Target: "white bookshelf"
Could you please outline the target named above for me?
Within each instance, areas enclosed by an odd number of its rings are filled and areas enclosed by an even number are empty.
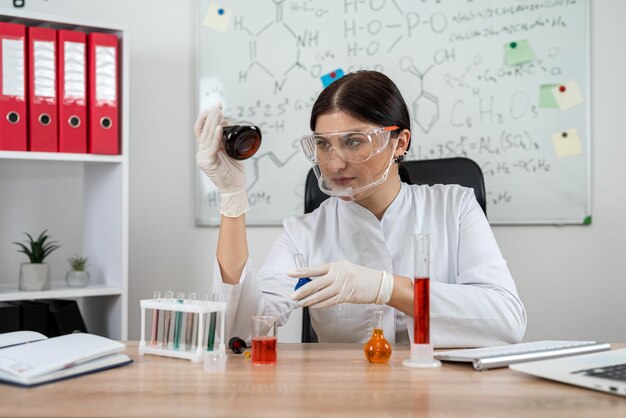
[[[0,158],[8,160],[46,161],[69,161],[73,162],[102,163],[123,163],[124,157],[120,155],[104,155],[86,154],[64,153],[36,152],[8,151],[4,151],[0,150]]]
[[[88,33],[94,31],[113,33],[119,37],[120,82],[119,97],[121,136],[121,155],[109,155],[0,151],[0,301],[51,299],[77,299],[89,332],[121,340],[128,339],[128,295],[129,137],[129,44],[128,31],[121,25],[85,21],[22,11],[14,9],[0,8],[0,20],[55,28],[80,30]],[[18,290],[19,265],[27,260],[24,254],[18,253],[13,241],[23,241],[27,232],[38,235],[44,229],[63,246],[45,259],[51,266],[52,289],[46,291],[26,292]],[[83,288],[69,288],[65,283],[65,274],[69,268],[67,258],[75,253],[89,257],[90,284]]]
[[[19,291],[17,284],[10,285],[4,284],[0,285],[0,301],[38,300],[39,299],[76,298],[104,296],[118,296],[123,294],[123,289],[120,287],[101,285],[91,285],[81,288],[68,288],[65,282],[53,282],[50,290],[42,291]]]

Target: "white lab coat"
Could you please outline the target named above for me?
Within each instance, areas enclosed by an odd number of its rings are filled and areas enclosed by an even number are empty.
[[[250,316],[256,314],[277,315],[279,326],[286,322],[291,311],[299,307],[290,297],[298,279],[287,277],[286,272],[294,267],[293,254],[302,253],[306,263],[311,266],[344,259],[360,265],[412,278],[414,273],[413,233],[430,233],[430,282],[431,342],[437,347],[460,347],[483,346],[520,342],[526,328],[526,314],[505,261],[502,256],[487,220],[471,189],[453,185],[419,186],[402,183],[401,190],[380,221],[369,211],[355,202],[331,197],[312,213],[285,219],[283,223],[284,231],[271,248],[263,267],[257,272],[248,258],[238,285],[223,284],[217,260],[215,264],[215,287],[228,304],[225,334],[250,340]],[[321,342],[366,342],[371,336],[373,311],[382,307],[374,304],[341,304],[332,307],[310,310],[313,326]],[[383,332],[390,342],[408,342],[413,334],[413,319],[390,306],[383,306]]]

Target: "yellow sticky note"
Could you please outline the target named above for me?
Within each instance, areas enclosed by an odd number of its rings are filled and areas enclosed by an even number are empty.
[[[581,91],[579,87],[575,81],[570,81],[564,84],[560,84],[552,88],[551,90],[555,100],[560,110],[566,110],[585,102]]]
[[[203,24],[207,27],[220,32],[225,32],[228,26],[232,13],[232,11],[221,6],[215,4],[211,4],[208,9],[206,15],[204,19]]]
[[[583,153],[581,142],[578,133],[576,129],[570,129],[565,131],[552,134],[552,139],[555,150],[556,157],[560,159],[578,155]]]

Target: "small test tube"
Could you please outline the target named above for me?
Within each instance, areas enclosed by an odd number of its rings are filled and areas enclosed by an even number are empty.
[[[215,338],[216,324],[217,316],[217,312],[210,312],[209,327],[207,346],[207,351],[213,351],[214,349]],[[213,293],[210,300],[214,302],[218,300],[218,294]]]
[[[173,344],[173,348],[177,350],[180,348],[180,344],[182,328],[183,313],[179,311],[175,311],[174,335]],[[182,292],[178,292],[176,297],[176,301],[179,305],[184,303],[184,295]]]
[[[190,312],[188,312],[186,316],[185,337],[186,350],[191,350],[195,344],[193,340],[193,336],[197,321],[197,314]],[[189,292],[188,297],[189,303],[193,304],[197,303],[197,296],[195,292]]]
[[[202,314],[204,319],[205,328],[203,335],[203,341],[198,340],[196,343],[204,348],[206,346],[207,340],[207,325],[209,321],[210,316],[211,315],[207,314],[205,319],[204,314]],[[207,292],[203,292],[200,297],[200,303],[206,305],[209,301],[210,303],[211,294]]]
[[[159,318],[160,310],[156,309],[153,309],[152,316],[151,339],[151,346],[157,346],[158,342],[158,332]],[[160,291],[155,291],[153,296],[153,300],[158,301],[161,297]]]
[[[163,327],[162,342],[162,348],[168,348],[169,344],[170,325],[171,321],[171,310],[165,310],[164,315]],[[170,290],[166,290],[164,294],[166,302],[170,302],[173,300],[174,292]]]
[[[441,362],[433,358],[433,348],[430,342],[430,307],[429,298],[430,294],[429,259],[429,235],[419,233],[414,235],[415,267],[414,290],[414,337],[411,345],[410,358],[403,361],[403,365],[407,367],[418,368],[432,368],[441,366]]]
[[[301,269],[305,267],[303,254],[298,253],[294,255],[294,261],[297,269]],[[295,286],[294,291],[297,290],[304,285],[310,282],[312,280],[309,278],[300,278]]]

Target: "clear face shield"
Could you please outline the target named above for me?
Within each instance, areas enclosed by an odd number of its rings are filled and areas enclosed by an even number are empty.
[[[328,195],[338,197],[352,197],[356,194],[377,186],[386,181],[393,159],[397,143],[397,138],[390,141],[391,133],[399,128],[394,126],[379,128],[364,127],[348,131],[341,131],[324,133],[314,132],[303,136],[300,141],[306,158],[313,164],[313,169],[317,177],[320,189]],[[390,143],[394,146],[389,147]]]

